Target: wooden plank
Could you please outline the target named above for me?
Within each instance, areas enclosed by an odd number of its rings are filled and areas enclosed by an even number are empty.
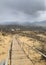
[[[33,64],[30,60],[26,55],[22,49],[19,45],[16,39],[14,37],[13,39],[13,43],[12,50],[12,54],[11,59],[12,57],[11,62],[12,60],[11,65],[33,65]],[[14,52],[14,50],[15,50],[15,51]],[[18,51],[17,52],[17,50],[18,50]],[[23,54],[22,55],[22,53],[23,53]]]

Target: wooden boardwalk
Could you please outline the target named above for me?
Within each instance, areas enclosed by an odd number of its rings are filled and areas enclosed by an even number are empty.
[[[26,55],[22,49],[19,45],[16,39],[14,38],[12,43],[12,47],[11,58],[11,65],[33,65],[33,64],[30,60]]]
[[[19,41],[19,40],[14,37],[13,36],[13,40],[11,42],[8,52],[8,58],[7,56],[6,60],[2,61],[0,64],[1,65],[36,65],[34,64],[38,62],[39,64],[39,60],[37,61],[33,61],[29,55],[30,55],[30,54],[29,50],[32,49],[38,53],[46,59],[46,55],[43,53],[38,49],[34,47],[28,46],[30,45],[23,43],[22,45]],[[28,48],[27,52],[28,50],[28,54],[26,54],[24,48],[25,48],[25,44]],[[9,59],[9,57],[10,57],[10,58]]]

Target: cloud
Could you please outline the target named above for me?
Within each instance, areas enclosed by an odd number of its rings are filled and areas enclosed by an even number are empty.
[[[23,21],[39,21],[39,20],[43,20],[46,19],[45,17],[46,17],[46,15],[44,17],[43,16],[45,13],[46,12],[46,5],[45,5],[45,0],[0,0],[0,13],[1,15],[0,15],[0,19],[4,17],[4,19],[6,19],[6,20],[9,19],[9,20],[12,20],[12,19],[16,21],[17,20],[17,21],[22,21],[23,20]],[[43,18],[45,18],[43,19]],[[44,13],[43,13],[44,12]],[[42,16],[41,16],[42,15]],[[40,18],[39,18],[40,17]]]
[[[15,10],[17,10],[23,12],[26,14],[33,15],[37,14],[38,11],[44,11],[45,9],[44,0],[13,0],[13,2],[7,4],[9,5],[6,5]]]

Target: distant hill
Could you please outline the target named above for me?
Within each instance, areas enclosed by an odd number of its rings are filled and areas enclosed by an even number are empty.
[[[46,27],[46,21],[36,22],[15,22],[11,21],[13,22],[8,22],[0,23],[0,25],[18,25],[29,26],[39,26]]]
[[[25,30],[34,30],[32,31],[37,30],[42,31],[46,31],[46,21],[41,21],[43,22],[20,22],[22,23],[18,22],[5,22],[2,24],[0,24],[0,31],[2,28],[3,32],[4,30],[9,31],[11,31],[12,28],[16,29]]]
[[[39,26],[46,27],[46,21],[43,21],[39,22],[32,22],[34,23],[26,22],[21,25],[28,26]]]
[[[33,23],[33,25],[38,26],[46,27],[46,21],[40,21],[42,22],[37,22]]]

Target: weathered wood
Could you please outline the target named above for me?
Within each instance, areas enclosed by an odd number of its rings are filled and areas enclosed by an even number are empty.
[[[37,48],[33,47],[29,46],[31,45],[25,44],[30,48],[31,48],[40,54],[44,57],[46,58],[46,55]]]
[[[38,49],[36,47],[36,49],[38,52],[39,53],[44,57],[46,58],[46,55]]]
[[[32,61],[30,61],[30,60],[24,52],[20,46],[18,42],[14,37],[13,40],[12,51],[11,62],[12,60],[11,65],[16,65],[14,64],[19,65],[33,65]],[[17,50],[18,50],[18,51],[17,52]]]
[[[2,61],[0,64],[1,65],[5,65],[5,61]]]

